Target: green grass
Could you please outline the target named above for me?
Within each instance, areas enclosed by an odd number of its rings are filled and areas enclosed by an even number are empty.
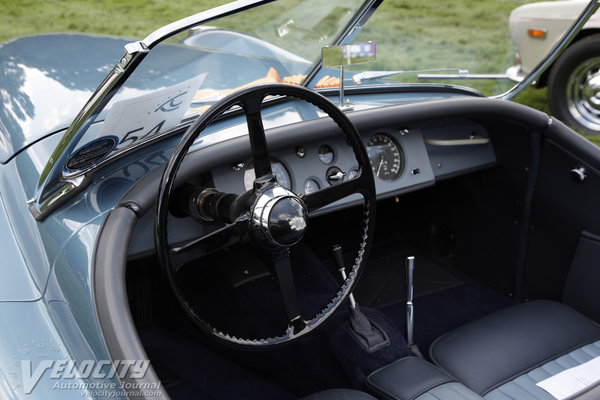
[[[142,38],[156,29],[170,22],[221,4],[228,3],[224,0],[113,0],[47,0],[43,1],[35,0],[0,0],[0,42],[16,37],[40,33],[55,32],[83,32],[121,36],[133,38]]]
[[[512,46],[508,38],[508,16],[511,10],[531,0],[456,0],[450,3],[445,0],[416,1],[412,0],[386,0],[354,41],[374,40],[377,44],[378,62],[368,65],[369,69],[402,70],[448,67],[466,68],[472,73],[501,72],[512,63]],[[21,36],[51,32],[84,32],[136,38],[142,38],[156,29],[175,20],[227,2],[226,0],[60,0],[0,0],[0,42]],[[243,28],[252,30],[254,26],[259,27],[262,21],[283,7],[296,13],[301,12],[301,2],[293,0],[288,5],[276,3],[251,13]],[[550,114],[546,96],[546,89],[528,88],[514,100]],[[500,86],[490,81],[479,81],[474,86],[486,94],[497,94],[506,90],[508,83]],[[329,23],[323,22],[324,26],[317,25],[313,32],[309,31],[307,36],[326,36]],[[394,79],[404,82],[417,82],[415,75],[401,75]],[[596,144],[600,144],[600,138],[587,137]],[[462,80],[448,83],[466,84]],[[469,81],[470,87],[475,82]]]

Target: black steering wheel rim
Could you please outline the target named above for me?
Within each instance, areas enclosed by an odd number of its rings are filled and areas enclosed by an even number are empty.
[[[180,304],[188,316],[201,330],[221,342],[235,347],[250,348],[268,348],[292,341],[301,337],[312,331],[330,317],[351,292],[365,264],[375,227],[375,188],[373,175],[367,151],[356,129],[346,115],[327,99],[319,94],[300,86],[281,84],[271,84],[247,88],[227,96],[207,110],[184,134],[175,148],[164,170],[159,188],[155,213],[154,231],[156,251],[164,273]],[[167,220],[171,195],[174,189],[176,175],[190,147],[203,131],[217,118],[234,106],[239,105],[245,112],[248,126],[256,176],[254,191],[261,195],[257,183],[260,179],[267,180],[271,171],[270,160],[260,111],[262,103],[267,96],[287,96],[306,101],[321,109],[338,125],[355,155],[359,172],[356,177],[344,182],[301,197],[291,194],[294,200],[304,204],[311,210],[317,209],[349,194],[358,193],[363,196],[363,216],[360,245],[353,265],[337,293],[322,310],[309,320],[295,321],[300,323],[295,325],[290,313],[288,329],[282,335],[268,338],[250,339],[233,336],[212,326],[195,312],[185,297],[175,278],[176,269],[171,260],[178,251],[167,242]],[[289,245],[273,251],[276,271],[278,260],[282,260],[282,272],[289,268]],[[293,291],[288,281],[280,279],[279,283],[287,310],[288,304],[285,291]],[[243,226],[248,222],[245,216],[229,226]],[[264,185],[267,189],[279,186],[271,175],[271,180]],[[287,253],[287,266],[284,264]]]

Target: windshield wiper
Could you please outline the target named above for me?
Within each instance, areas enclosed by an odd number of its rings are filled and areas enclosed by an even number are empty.
[[[476,80],[490,79],[494,80],[499,79],[503,80],[510,79],[508,75],[504,74],[470,74],[467,69],[450,68],[448,69],[434,69],[412,70],[386,71],[366,71],[353,75],[352,78],[355,84],[359,85],[364,82],[397,75],[406,74],[417,74],[417,79],[428,80],[439,80],[462,79],[478,79]],[[446,72],[455,72],[450,74]]]

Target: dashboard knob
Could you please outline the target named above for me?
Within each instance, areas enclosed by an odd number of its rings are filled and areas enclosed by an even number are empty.
[[[346,173],[337,167],[331,167],[327,170],[326,175],[327,182],[331,185],[336,184],[342,182],[346,174]]]
[[[586,169],[583,167],[576,167],[571,170],[570,173],[571,178],[576,182],[582,182],[587,176]]]

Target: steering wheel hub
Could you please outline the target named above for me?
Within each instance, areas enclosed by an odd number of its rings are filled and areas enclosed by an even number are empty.
[[[307,228],[308,211],[302,200],[297,197],[294,193],[278,185],[273,185],[272,187],[261,191],[255,202],[252,213],[252,219],[253,231],[258,241],[263,245],[270,248],[275,247],[288,247],[297,243],[302,239]]]

